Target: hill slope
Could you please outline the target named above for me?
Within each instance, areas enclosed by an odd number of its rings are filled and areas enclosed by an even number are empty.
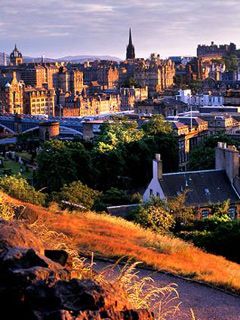
[[[45,246],[51,248],[54,242],[58,242],[62,241],[74,249],[79,250],[80,254],[91,254],[91,252],[110,258],[125,257],[130,257],[135,259],[155,268],[160,271],[165,271],[199,280],[240,293],[240,265],[226,260],[225,258],[206,253],[190,244],[178,239],[160,235],[148,230],[145,230],[138,226],[119,218],[112,217],[108,215],[98,214],[92,212],[71,214],[71,213],[51,211],[40,207],[7,197],[9,203],[26,205],[25,215],[38,218],[32,229],[44,242],[44,234],[49,231],[53,231],[62,234],[59,236],[55,233],[49,232],[48,236],[45,240]]]

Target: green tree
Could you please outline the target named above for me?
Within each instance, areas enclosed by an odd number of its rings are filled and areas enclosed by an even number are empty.
[[[129,215],[129,219],[134,221],[139,224],[145,228],[149,228],[155,231],[156,232],[167,232],[173,229],[174,225],[175,225],[175,221],[172,214],[165,208],[165,204],[159,199],[155,198],[153,198],[148,202],[143,205],[144,206],[139,206],[137,209],[133,210],[131,214]]]
[[[161,115],[153,115],[151,119],[142,126],[143,129],[146,135],[150,136],[154,136],[160,134],[165,134],[172,133],[173,131],[171,124],[169,122],[165,121],[163,116]]]
[[[235,144],[237,147],[239,144],[239,142],[231,138],[225,134],[224,133],[220,133],[211,136],[204,139],[202,143],[197,146],[194,147],[190,153],[189,158],[189,169],[192,170],[196,170],[213,169],[215,166],[215,149],[217,145],[218,142],[224,142],[228,144]]]
[[[88,209],[92,209],[95,202],[98,197],[102,194],[98,190],[94,190],[83,184],[79,181],[75,181],[67,185],[64,185],[59,192],[54,193],[53,198],[56,201],[61,205],[62,201],[66,201],[75,204],[81,205]]]
[[[104,123],[101,127],[101,131],[98,137],[97,142],[95,147],[96,151],[102,152],[102,153],[106,152],[111,151],[123,145],[131,142],[140,140],[143,136],[143,132],[139,129],[136,121],[130,121],[123,119],[117,120],[111,123]]]
[[[130,204],[136,204],[141,202],[141,195],[137,193],[132,194],[128,194],[128,192],[114,187],[110,188],[106,192],[102,193],[95,203],[95,206],[94,206],[96,210],[101,211],[105,210],[109,206],[114,206]]]
[[[93,173],[91,169],[91,159],[89,153],[85,148],[80,142],[65,142],[57,140],[53,140],[45,143],[42,150],[37,157],[38,168],[37,173],[37,180],[40,187],[44,187],[49,191],[56,191],[60,189],[63,185],[80,179],[84,183],[88,182],[89,184],[91,181],[91,176]]]
[[[175,232],[179,231],[182,227],[187,226],[193,223],[195,217],[193,208],[191,207],[186,206],[186,198],[189,191],[187,190],[180,194],[176,197],[168,200],[167,205],[168,209],[172,214],[174,218],[176,223],[175,226]]]
[[[20,176],[7,176],[0,178],[0,189],[1,189],[5,192],[11,196],[12,196],[23,201],[29,202],[34,204],[43,205],[45,204],[46,196],[41,192],[35,190],[35,188],[28,184],[27,180],[23,178]]]

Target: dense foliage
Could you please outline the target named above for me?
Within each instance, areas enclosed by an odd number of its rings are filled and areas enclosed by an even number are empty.
[[[212,215],[207,218],[200,220],[195,220],[191,226],[186,226],[185,231],[184,229],[177,234],[185,240],[190,240],[196,245],[210,252],[217,254],[222,255],[239,263],[240,261],[240,257],[239,250],[237,244],[240,240],[240,220],[232,220],[229,215],[228,211],[230,207],[230,202],[226,200],[223,204],[215,205],[212,208]]]
[[[239,142],[235,140],[230,138],[230,137],[223,133],[219,133],[211,136],[204,139],[202,143],[195,147],[193,149],[190,153],[189,160],[189,169],[192,170],[200,170],[211,169],[215,168],[215,149],[219,141],[228,143],[229,144],[239,145]]]
[[[173,215],[164,207],[164,203],[161,200],[154,198],[153,199],[146,203],[142,206],[139,206],[137,209],[133,210],[129,216],[129,219],[134,221],[140,225],[145,228],[149,228],[156,232],[165,232],[173,229],[175,223]]]
[[[8,194],[18,199],[35,204],[42,205],[46,204],[45,203],[46,196],[42,192],[38,191],[35,190],[35,188],[28,184],[27,180],[23,178],[20,176],[6,176],[0,178],[0,189],[1,189]]]
[[[71,182],[76,181],[80,178],[82,183],[90,182],[91,164],[91,160],[89,154],[83,145],[79,142],[64,142],[57,140],[47,141],[44,145],[43,149],[39,154],[37,158],[38,165],[37,180],[41,188],[42,187],[47,188],[48,191],[54,191],[59,190],[62,186]]]
[[[91,144],[85,144],[78,142],[73,142],[51,141],[45,143],[37,158],[38,165],[37,180],[40,188],[47,187],[47,191],[58,191],[66,184],[76,181],[80,181],[85,184],[94,189],[105,191],[113,187],[119,189],[128,190],[146,186],[152,175],[152,163],[155,153],[161,153],[163,161],[163,169],[165,172],[176,171],[178,166],[178,149],[177,138],[169,126],[163,120],[161,116],[156,116],[152,121],[141,129],[138,126],[136,122],[123,119],[116,119],[112,122],[103,124],[98,138]]]
[[[60,191],[61,192],[55,192],[53,195],[53,199],[59,203],[60,204],[62,204],[62,201],[66,201],[75,204],[83,206],[87,209],[92,209],[95,202],[98,197],[100,197],[100,192],[94,190],[83,184],[79,181],[75,181],[67,185],[64,185]]]
[[[156,197],[152,197],[152,199],[143,205],[137,208],[130,214],[129,219],[134,221],[146,228],[149,228],[153,230],[158,232],[167,231],[171,231],[175,232],[179,230],[183,226],[189,225],[193,223],[194,217],[192,208],[185,207],[186,191],[175,198],[171,199],[167,202],[163,201]]]

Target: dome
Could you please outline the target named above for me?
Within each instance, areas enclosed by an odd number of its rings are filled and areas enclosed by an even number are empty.
[[[15,47],[13,51],[10,55],[11,60],[12,59],[17,58],[22,58],[22,54],[20,52],[17,48],[15,44]]]

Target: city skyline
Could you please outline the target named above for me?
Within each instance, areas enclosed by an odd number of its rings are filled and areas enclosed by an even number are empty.
[[[166,0],[151,0],[147,2],[140,0],[123,0],[117,4],[112,0],[104,0],[100,2],[96,0],[86,1],[71,0],[67,1],[61,0],[42,0],[40,5],[28,0],[2,0],[0,16],[0,51],[11,52],[16,42],[19,49],[25,56],[39,56],[44,55],[50,58],[57,58],[68,55],[110,55],[124,59],[126,46],[128,42],[128,28],[132,27],[133,39],[137,57],[148,57],[151,52],[156,52],[165,57],[173,55],[196,55],[197,44],[209,44],[212,40],[218,43],[225,43],[234,42],[240,47],[239,31],[240,27],[240,9],[237,0],[214,0],[210,2],[206,0],[201,0],[195,3],[189,0],[174,0],[170,3]]]

